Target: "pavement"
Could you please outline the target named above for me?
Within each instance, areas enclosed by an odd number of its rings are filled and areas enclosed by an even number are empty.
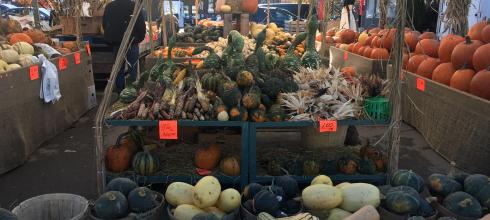
[[[0,175],[0,207],[11,209],[26,199],[42,194],[53,193],[70,193],[80,195],[90,200],[96,200],[95,143],[93,126],[96,110],[95,108],[85,115],[69,129],[43,144],[36,152],[31,155],[25,164],[7,173]],[[431,149],[420,134],[410,126],[404,124],[401,129],[399,169],[412,169],[425,178],[429,175],[436,172],[447,173],[449,168],[448,162]],[[361,138],[369,139],[372,144],[382,137],[386,130],[387,126],[365,126],[357,128]],[[108,133],[114,133],[114,130],[119,128],[113,128]]]

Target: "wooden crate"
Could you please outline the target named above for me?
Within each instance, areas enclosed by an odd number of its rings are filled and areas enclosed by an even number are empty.
[[[377,60],[364,57],[332,46],[330,48],[330,66],[337,68],[341,68],[351,66],[355,68],[358,74],[366,75],[375,74],[379,75],[382,78],[387,79],[387,66],[388,60]]]
[[[102,20],[102,16],[96,16],[92,17],[81,17],[81,33],[84,34],[98,34],[101,32]],[[60,20],[62,27],[62,34],[66,35],[70,35],[76,34],[75,17],[69,16],[64,16],[60,18]]]
[[[402,87],[402,108],[403,120],[407,123],[415,127],[425,138],[428,144],[436,151],[450,161],[454,161],[459,168],[471,173],[482,173],[490,176],[490,168],[488,165],[490,157],[490,101],[486,100],[419,76],[412,73],[405,73],[405,81]],[[420,84],[424,83],[424,91],[417,89],[417,82]]]

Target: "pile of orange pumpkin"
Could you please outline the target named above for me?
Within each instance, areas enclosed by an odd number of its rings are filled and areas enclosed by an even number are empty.
[[[194,161],[197,168],[204,172],[198,174],[206,175],[212,170],[216,168],[219,163],[219,168],[222,173],[229,176],[236,176],[240,175],[240,166],[239,159],[234,156],[230,156],[221,158],[222,155],[220,146],[217,144],[212,144],[205,146],[198,149],[195,154],[195,159]]]
[[[430,32],[421,35],[415,31],[407,31],[405,34],[405,42],[409,48],[404,55],[404,69],[411,72],[462,91],[467,92],[485,99],[490,100],[490,20],[479,22],[472,26],[465,37],[450,34],[442,38],[441,41],[436,40],[435,34]]]

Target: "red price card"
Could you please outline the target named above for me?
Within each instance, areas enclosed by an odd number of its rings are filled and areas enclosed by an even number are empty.
[[[75,54],[74,52],[74,60],[75,64],[80,64],[81,60],[81,57],[80,52],[76,52]]]
[[[337,130],[337,121],[335,120],[320,120],[319,123],[320,126],[319,131],[322,132],[336,132]]]
[[[421,78],[416,78],[416,88],[421,91],[425,91],[425,80]]]
[[[35,66],[31,66],[30,69],[29,73],[30,77],[30,80],[34,80],[39,79],[39,66],[37,65],[33,65]]]
[[[88,43],[86,43],[86,50],[88,55],[92,55],[91,54],[90,44]]]
[[[65,57],[60,57],[59,59],[58,66],[60,71],[65,70],[67,68],[68,64],[68,59]]]
[[[163,121],[159,121],[159,133],[160,139],[174,140],[178,139],[178,130],[177,121],[175,120],[165,120]]]
[[[346,50],[344,53],[344,61],[348,60],[348,53]]]

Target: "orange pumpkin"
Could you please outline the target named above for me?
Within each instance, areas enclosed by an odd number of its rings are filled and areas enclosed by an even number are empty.
[[[476,23],[470,28],[468,32],[468,36],[472,39],[470,40],[477,40],[481,41],[482,39],[482,30],[487,26],[487,22],[486,20],[482,20],[482,21]]]
[[[363,45],[359,42],[358,42],[354,44],[352,51],[354,53],[359,54],[359,51],[362,46]]]
[[[423,33],[419,36],[419,38],[420,40],[425,39],[437,39],[437,37],[435,33],[433,32],[425,32]]]
[[[366,46],[362,46],[362,48],[361,46],[357,52],[357,54],[363,56],[364,50],[368,47]]]
[[[23,33],[15,33],[11,35],[10,35],[9,39],[9,43],[12,45],[18,42],[25,42],[31,44],[35,43],[33,41],[27,34]]]
[[[435,81],[449,86],[450,84],[451,79],[456,70],[454,68],[451,62],[446,62],[448,63],[443,63],[437,66],[434,70],[432,75],[432,79]]]
[[[389,53],[387,49],[383,48],[376,48],[372,50],[370,57],[371,59],[384,60],[389,59]]]
[[[350,67],[343,67],[341,70],[341,72],[345,77],[350,78],[351,78],[351,77],[356,75],[356,71],[355,67],[354,67],[348,66]]]
[[[468,68],[473,68],[473,56],[478,47],[482,46],[482,42],[478,40],[472,40],[467,35],[464,42],[459,43],[454,49],[451,55],[451,61],[456,69],[460,69],[466,64],[467,69]]]
[[[441,40],[438,52],[439,57],[442,63],[443,62],[451,62],[451,58],[452,50],[453,52],[455,46],[464,41],[464,38],[460,36],[456,35],[449,34]]]
[[[468,92],[470,87],[471,81],[475,74],[475,71],[471,69],[460,69],[455,72],[451,78],[450,83],[450,87],[463,91]]]
[[[409,31],[404,34],[405,39],[404,40],[405,44],[407,44],[410,49],[411,52],[415,51],[416,45],[417,45],[420,34],[420,32],[416,31]]]
[[[353,52],[354,46],[356,46],[352,43],[348,45],[347,50],[347,51],[352,52]]]
[[[247,12],[253,14],[257,11],[258,7],[258,0],[242,0],[242,2],[241,7],[244,12]]]
[[[240,175],[240,165],[239,160],[235,157],[227,157],[223,159],[222,158],[220,165],[220,169],[223,174],[230,176],[236,176]]]
[[[473,63],[472,61],[475,71],[477,72],[487,68],[490,67],[490,43],[479,47],[475,52],[473,55]]]
[[[372,42],[372,41],[375,36],[371,35],[372,36],[369,36],[366,40],[364,44],[364,46],[371,46]]]
[[[364,57],[371,58],[371,54],[373,50],[373,48],[369,47],[367,47],[364,51],[363,55]]]
[[[210,144],[210,145],[203,147],[201,147],[196,151],[195,156],[195,163],[196,167],[203,169],[210,170],[214,169],[218,164],[221,156],[221,150],[219,145],[215,144]]]
[[[402,61],[403,61],[402,69],[406,69],[408,62],[410,57],[408,53],[403,53]]]
[[[472,79],[470,85],[470,93],[485,99],[490,100],[490,69],[486,69],[479,71]]]
[[[73,52],[78,50],[78,45],[77,47],[76,41],[64,41],[62,44],[63,47],[68,49]]]
[[[35,29],[31,29],[23,33],[27,34],[31,39],[32,39],[33,43],[47,43],[48,40],[46,36],[42,31]]]
[[[436,58],[438,58],[439,42],[439,41],[432,39],[423,39],[419,41],[416,47],[415,53],[418,54],[423,54]]]
[[[336,35],[337,29],[338,28],[333,28],[329,29],[326,33],[327,36],[334,37]]]
[[[416,74],[425,77],[429,79],[432,79],[432,74],[434,70],[440,63],[439,59],[430,57],[421,62],[421,63],[417,69]]]
[[[112,172],[119,173],[125,171],[130,167],[135,151],[135,143],[128,138],[128,133],[124,133],[119,136],[117,140],[115,145],[111,146],[106,149],[105,161],[106,169]]]
[[[381,46],[381,42],[382,44],[381,38],[379,36],[375,36],[372,41],[371,46],[374,48],[380,48]]]
[[[381,28],[377,27],[372,29],[371,29],[367,32],[372,35],[377,35],[381,30]]]
[[[411,56],[407,64],[407,70],[410,72],[415,73],[417,71],[418,67],[424,60],[428,58],[428,55],[418,54],[416,55]]]
[[[486,43],[490,43],[490,17],[487,21],[487,25],[482,29],[481,33],[481,37],[482,41]]]
[[[329,36],[326,36],[326,43],[335,43],[335,42],[333,38]]]
[[[396,29],[389,29],[385,35],[381,38],[382,40],[382,42],[381,47],[385,48],[389,51],[391,50],[396,33]]]
[[[356,38],[356,32],[352,31],[354,30],[347,29],[345,29],[341,31],[339,36],[341,40],[342,43],[349,44],[355,42]]]

